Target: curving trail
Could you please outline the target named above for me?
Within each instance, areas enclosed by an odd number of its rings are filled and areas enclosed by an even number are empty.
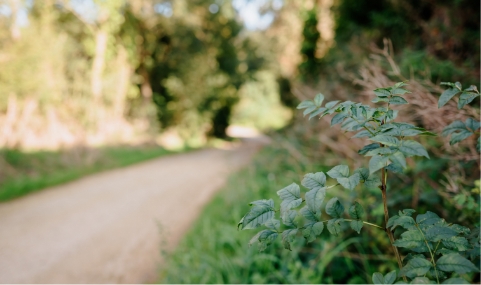
[[[183,154],[168,156],[127,167],[90,176],[61,186],[50,188],[23,198],[0,204],[0,283],[142,283],[155,281],[158,267],[161,263],[160,244],[168,250],[172,249],[212,196],[225,182],[229,173],[247,164],[266,140],[252,137],[229,149],[209,149]]]

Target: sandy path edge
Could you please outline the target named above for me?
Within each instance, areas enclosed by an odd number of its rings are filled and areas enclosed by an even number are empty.
[[[160,247],[161,235],[167,249],[172,249],[212,196],[226,181],[228,174],[247,164],[258,150],[266,141],[258,138],[245,141],[229,150],[210,149],[159,158],[124,168],[96,174],[67,184],[51,188],[14,201],[0,204],[0,283],[142,283],[155,281],[160,261]]]

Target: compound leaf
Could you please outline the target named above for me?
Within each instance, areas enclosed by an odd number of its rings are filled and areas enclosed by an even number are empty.
[[[469,249],[469,243],[467,239],[463,237],[454,236],[448,239],[442,240],[443,245],[451,249],[453,249],[459,251],[465,251]]]
[[[341,221],[343,221],[343,219],[332,219],[328,221],[327,228],[330,233],[336,236],[337,236],[342,232],[340,224]]]
[[[399,140],[395,137],[390,136],[386,135],[377,135],[368,139],[374,141],[375,141],[383,144],[389,146],[396,146],[400,144]]]
[[[253,244],[254,243],[259,242],[259,251],[264,251],[267,247],[269,245],[277,238],[278,234],[276,231],[268,230],[263,230],[257,234],[250,240],[249,245],[249,246]]]
[[[472,118],[467,118],[466,122],[465,123],[465,124],[470,130],[475,131],[480,128],[480,122]]]
[[[416,218],[416,223],[417,223],[421,226],[428,226],[433,225],[442,220],[441,219],[437,214],[436,214],[432,212],[428,211],[424,214],[419,214]]]
[[[449,88],[445,90],[441,95],[438,102],[438,108],[440,108],[443,106],[452,98],[457,94],[460,93],[460,90],[456,88]]]
[[[348,177],[349,175],[349,167],[346,165],[337,165],[326,173],[332,178],[337,178]]]
[[[270,229],[275,231],[279,231],[280,227],[280,221],[276,219],[273,218],[271,219],[264,224],[266,227]]]
[[[326,177],[324,173],[322,172],[319,172],[315,173],[309,173],[304,176],[304,178],[301,183],[302,185],[311,190],[314,190],[319,189],[325,186],[326,181]]]
[[[343,206],[338,199],[337,197],[330,199],[326,205],[326,209],[325,209],[327,214],[334,218],[340,218],[342,215],[344,211],[344,207]]]
[[[442,284],[470,284],[469,282],[462,278],[458,277],[453,277],[455,278],[450,278],[445,280],[445,281],[442,282]]]
[[[425,148],[419,143],[415,141],[411,140],[405,140],[404,142],[403,140],[401,146],[399,146],[399,149],[403,154],[408,155],[424,156],[428,158],[429,158],[429,156]]]
[[[409,103],[403,98],[399,96],[392,96],[394,97],[390,98],[389,103],[394,105],[398,105],[407,104]]]
[[[281,206],[281,211],[282,213],[298,206],[302,203],[302,199],[300,196],[300,186],[295,183],[293,183],[288,186],[278,191],[277,192],[278,196],[280,197],[282,201]]]
[[[374,143],[367,145],[362,148],[362,149],[358,151],[359,154],[364,155],[368,152],[375,149],[380,148],[380,145],[377,143]]]
[[[282,221],[284,225],[291,227],[297,227],[297,223],[296,223],[295,219],[297,216],[297,212],[294,210],[289,210],[285,212],[284,212],[282,216]]]
[[[354,219],[362,219],[364,216],[364,210],[362,206],[357,202],[353,202],[355,203],[349,208],[349,215]]]
[[[470,272],[478,272],[479,270],[474,264],[467,259],[456,253],[452,254],[448,254],[443,256],[437,260],[436,264],[438,269],[447,272],[455,272],[459,274],[462,274]]]
[[[462,109],[465,105],[470,103],[471,102],[480,95],[478,93],[468,92],[463,92],[459,98],[458,103],[458,109]]]
[[[282,239],[285,249],[291,250],[290,244],[294,239],[294,238],[297,233],[298,229],[289,229],[282,232]]]
[[[339,178],[337,178],[337,180],[343,187],[347,189],[352,190],[360,183],[361,178],[359,173],[354,173],[353,175],[348,178],[343,178],[345,177]]]
[[[395,246],[400,247],[411,248],[416,248],[420,247],[425,246],[424,241],[424,239],[421,233],[417,230],[409,230],[401,234],[401,239],[397,239],[394,243]]]
[[[263,200],[255,201],[250,204],[254,206],[250,210],[241,220],[238,224],[241,230],[246,229],[252,229],[256,228],[270,220],[274,215],[275,212],[274,207],[274,203],[272,199],[267,200]]]
[[[324,224],[321,222],[318,222],[314,223],[310,223],[304,226],[304,228],[302,231],[304,237],[306,238],[307,242],[312,242],[317,236],[321,234],[324,228]]]
[[[461,130],[460,132],[454,133],[452,135],[450,141],[450,145],[453,145],[467,138],[472,135],[474,134],[468,130]]]
[[[320,214],[317,213],[312,211],[307,207],[309,206],[305,206],[299,210],[300,214],[305,217],[308,221],[311,221],[316,222],[320,220]]]
[[[320,213],[322,209],[320,209],[326,195],[326,188],[317,188],[319,189],[314,189],[310,191],[308,191],[305,195],[306,203],[309,210],[315,213]]]
[[[369,162],[369,168],[370,174],[372,174],[382,168],[385,167],[389,157],[376,155],[372,157]]]
[[[363,221],[359,220],[355,220],[357,221],[351,221],[350,224],[351,228],[359,234],[363,226]]]
[[[406,276],[410,278],[413,278],[417,276],[421,276],[427,273],[432,266],[431,262],[423,258],[416,257],[414,258],[409,260],[407,264],[401,269],[400,274],[402,276]]]

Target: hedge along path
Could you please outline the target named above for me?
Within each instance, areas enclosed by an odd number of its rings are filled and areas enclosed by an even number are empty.
[[[142,283],[155,281],[162,262],[161,248],[171,251],[213,194],[225,183],[229,173],[247,164],[266,141],[264,137],[246,139],[229,149],[207,149],[189,153],[164,157],[124,168],[93,175],[74,182],[44,190],[23,198],[0,204],[0,283]]]

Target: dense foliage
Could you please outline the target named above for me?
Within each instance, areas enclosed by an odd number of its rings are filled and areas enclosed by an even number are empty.
[[[399,276],[408,277],[414,285],[430,278],[437,280],[438,285],[441,281],[448,283],[465,283],[464,279],[454,276],[450,278],[452,272],[459,274],[480,271],[467,257],[473,261],[480,256],[480,243],[479,228],[473,231],[457,224],[448,223],[433,212],[418,215],[415,220],[411,217],[415,210],[409,209],[399,211],[399,215],[389,217],[387,190],[388,173],[400,173],[407,167],[406,158],[417,156],[429,157],[428,153],[421,143],[408,138],[420,135],[436,136],[431,132],[404,122],[395,122],[399,110],[392,110],[392,105],[409,104],[403,95],[410,92],[403,88],[406,84],[401,82],[393,86],[374,90],[375,98],[371,101],[375,103],[384,102],[387,106],[374,108],[360,103],[331,101],[322,106],[324,95],[318,93],[313,101],[304,101],[298,106],[310,118],[338,113],[331,119],[331,126],[341,124],[341,129],[347,132],[357,132],[352,138],[366,138],[372,142],[357,152],[370,158],[367,168],[358,168],[350,174],[349,165],[337,165],[327,172],[310,173],[305,175],[302,185],[310,190],[301,196],[300,186],[294,183],[276,192],[282,201],[279,209],[275,207],[273,200],[258,200],[251,203],[252,208],[238,223],[239,229],[254,229],[262,225],[267,227],[252,238],[250,243],[258,243],[261,252],[280,235],[285,248],[291,250],[291,243],[300,231],[308,243],[312,242],[322,233],[325,225],[330,233],[337,236],[345,230],[347,221],[353,230],[359,233],[365,224],[385,230],[388,236],[400,269]],[[361,182],[368,188],[380,188],[384,207],[384,227],[368,222],[364,218],[364,210],[360,203],[354,202],[348,211],[350,219],[344,217],[344,206],[336,196],[323,205],[328,190],[339,185],[346,189],[353,191]],[[474,85],[462,91],[461,84],[444,83],[450,87],[440,96],[439,108],[456,94],[463,92],[458,102],[459,109],[480,95]],[[443,132],[448,134],[460,130],[460,132],[454,133],[450,143],[454,144],[470,136],[480,128],[480,122],[468,117],[465,125],[458,121],[446,127]],[[393,284],[396,280],[396,272],[392,272],[383,277],[374,276],[373,281],[378,284]],[[405,229],[397,239],[394,238],[393,230],[399,226]],[[405,258],[401,257],[397,247],[411,251]],[[326,174],[338,182],[328,186]],[[281,231],[281,222],[274,217],[278,211],[285,227]],[[322,219],[322,205],[331,219]],[[302,204],[306,205],[298,211],[294,209]],[[442,254],[440,258],[435,257],[437,253]]]

